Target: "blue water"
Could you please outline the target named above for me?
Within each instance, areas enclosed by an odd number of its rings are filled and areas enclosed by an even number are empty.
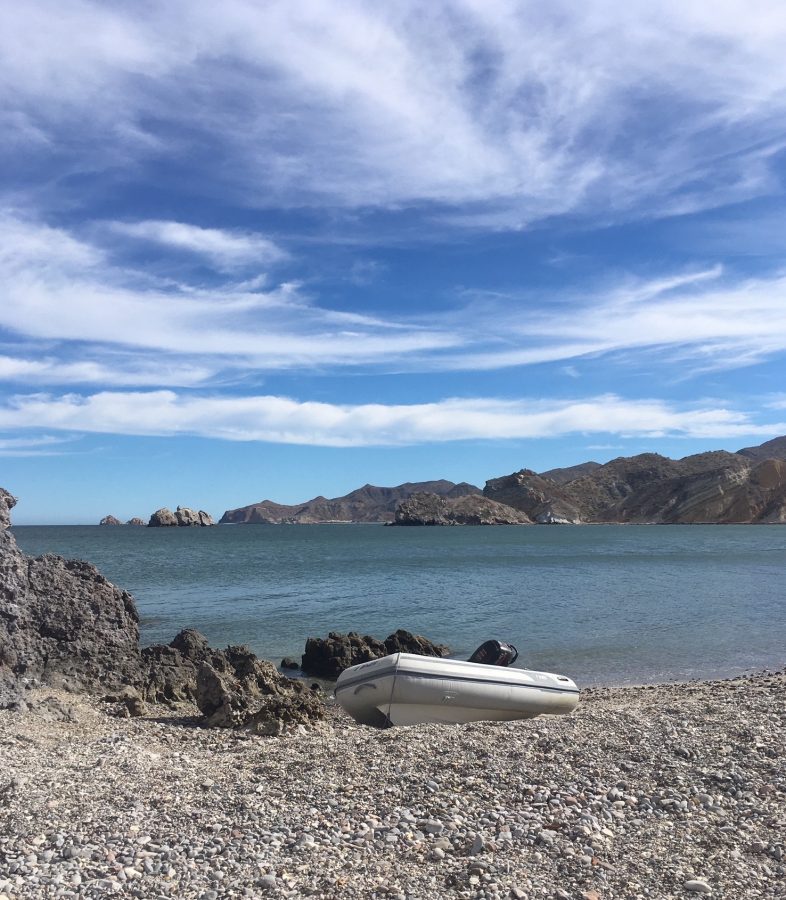
[[[456,656],[465,656],[490,636],[511,641],[519,648],[521,666],[567,673],[583,684],[643,682],[727,675],[786,664],[786,526],[632,526],[432,528],[387,528],[378,526],[326,525],[322,526],[227,526],[203,529],[149,529],[141,527],[14,527],[19,546],[32,555],[50,552],[91,561],[113,581],[135,595],[142,620],[142,643],[168,642],[183,626],[198,627],[215,646],[246,642],[260,655],[277,661],[284,655],[299,657],[308,636],[351,630],[383,637],[400,626],[448,644]]]

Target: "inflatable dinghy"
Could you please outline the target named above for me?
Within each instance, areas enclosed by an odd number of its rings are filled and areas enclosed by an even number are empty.
[[[380,727],[424,723],[459,723],[527,719],[542,714],[563,714],[571,712],[578,704],[579,690],[571,679],[563,675],[457,660],[428,657],[405,653],[396,653],[382,658],[350,667],[339,676],[335,688],[335,699],[358,723]]]

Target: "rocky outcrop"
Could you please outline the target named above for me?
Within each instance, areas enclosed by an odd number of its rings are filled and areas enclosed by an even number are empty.
[[[131,595],[113,585],[91,564],[48,555],[33,559],[22,553],[9,529],[9,512],[16,502],[8,492],[0,489],[0,706],[6,706],[18,699],[27,687],[38,681],[71,689],[102,692],[129,681],[137,681],[139,674],[139,638],[138,615]]]
[[[206,512],[185,507],[178,507],[174,513],[167,508],[161,508],[152,514],[148,523],[148,527],[202,527],[215,525],[213,518]]]
[[[442,497],[453,498],[480,494],[480,488],[466,483],[455,484],[449,481],[441,480],[425,482],[401,484],[395,487],[379,487],[368,484],[344,496],[332,499],[320,496],[299,505],[282,505],[269,500],[225,512],[219,524],[314,524],[334,522],[385,523],[394,521],[396,509],[400,502],[420,492],[429,492]]]
[[[313,637],[308,638],[301,663],[302,670],[316,676],[335,679],[346,669],[357,664],[370,661],[397,652],[406,652],[425,656],[446,657],[450,652],[448,647],[434,643],[425,638],[401,629],[390,635],[383,641],[353,632],[346,634],[331,631],[326,639]]]
[[[480,495],[473,495],[455,499],[449,499],[428,493],[419,493],[400,504],[395,513],[394,525],[413,526],[503,525],[531,524],[531,520],[526,514]]]
[[[17,501],[6,491],[0,488],[0,708],[12,707],[27,708],[23,697],[29,687],[42,684],[99,695],[120,705],[115,714],[144,715],[146,702],[176,704],[196,701],[210,725],[251,727],[259,733],[278,734],[288,726],[323,716],[322,699],[302,682],[294,682],[279,674],[271,663],[260,660],[246,647],[230,647],[223,651],[211,649],[205,637],[190,628],[179,633],[170,644],[139,649],[139,619],[132,596],[111,584],[92,564],[49,556],[32,559],[20,551],[10,530],[10,511]]]
[[[100,520],[99,525],[104,526],[116,526],[123,525],[121,521],[112,515],[108,515]]]
[[[134,517],[129,520],[126,524],[132,526],[143,526],[143,528],[146,524],[143,519],[138,517]]]
[[[247,647],[230,647],[221,654],[220,666],[216,666],[214,661],[201,663],[197,675],[196,702],[208,726],[250,729],[258,734],[277,735],[289,727],[323,718],[325,710],[321,692],[303,682],[289,679],[280,674],[272,663],[258,659]]]
[[[524,469],[510,475],[488,481],[484,489],[484,496],[496,502],[524,513],[530,520],[539,524],[579,524],[582,520],[582,510],[571,495],[568,489],[530,470]]]

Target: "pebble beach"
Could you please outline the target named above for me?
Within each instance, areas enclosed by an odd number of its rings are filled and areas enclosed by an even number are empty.
[[[781,672],[713,682],[585,690],[574,714],[512,723],[481,723],[459,726],[426,725],[378,730],[357,725],[335,706],[326,720],[275,738],[195,726],[196,720],[151,706],[143,718],[118,718],[112,704],[43,689],[29,712],[0,711],[0,900],[113,896],[148,898],[314,897],[319,898],[555,898],[559,900],[610,900],[614,898],[786,898],[786,675]]]

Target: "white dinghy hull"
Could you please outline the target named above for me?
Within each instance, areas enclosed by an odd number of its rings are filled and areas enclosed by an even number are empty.
[[[359,723],[378,726],[426,723],[459,723],[526,719],[542,714],[563,714],[571,712],[578,704],[579,690],[572,680],[562,675],[401,653],[351,667],[342,673],[336,683],[335,696],[340,705]]]

